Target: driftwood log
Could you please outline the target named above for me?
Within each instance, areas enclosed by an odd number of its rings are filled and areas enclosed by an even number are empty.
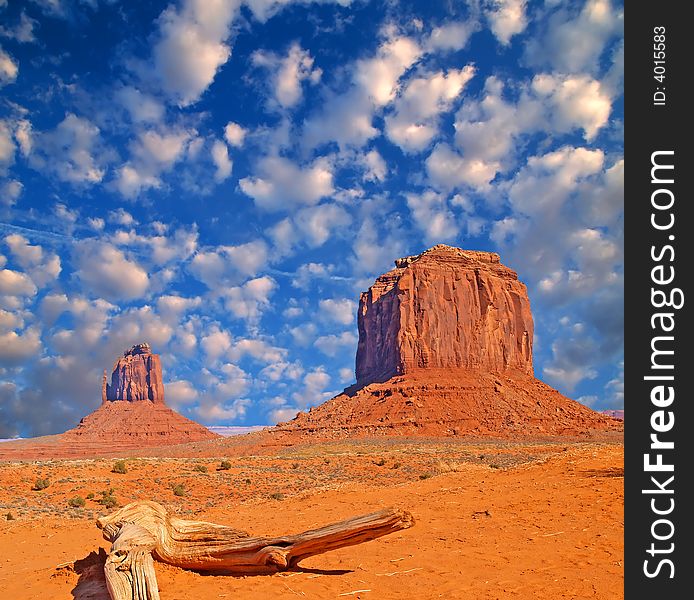
[[[112,543],[105,565],[106,582],[112,600],[160,600],[153,563],[154,559],[182,568],[200,571],[223,573],[270,573],[294,568],[304,558],[340,548],[362,543],[413,526],[413,516],[404,510],[388,509],[357,517],[298,534],[276,537],[251,537],[248,533],[218,524],[180,519],[168,513],[162,505],[148,501],[137,501],[97,520],[97,526],[102,529],[104,538]]]

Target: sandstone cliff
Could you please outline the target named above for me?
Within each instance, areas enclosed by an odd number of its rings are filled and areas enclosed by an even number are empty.
[[[102,402],[122,400],[133,401],[150,401],[156,404],[164,404],[164,389],[160,356],[152,353],[149,344],[142,343],[133,346],[123,354],[114,365],[111,376],[111,383],[105,385],[105,392],[102,396]]]
[[[443,245],[437,245],[419,255],[396,260],[396,268],[378,278],[368,291],[361,294],[358,315],[359,341],[356,360],[357,382],[363,385],[421,369],[444,368],[463,368],[494,372],[514,369],[533,375],[532,352],[533,324],[526,288],[514,271],[501,264],[498,254],[463,250]]]
[[[357,383],[332,399],[287,423],[282,423],[267,433],[281,443],[293,443],[307,439],[361,436],[458,435],[506,437],[582,436],[621,430],[623,424],[566,397],[534,377],[532,358],[533,321],[526,289],[514,271],[500,263],[499,255],[438,245],[421,254],[396,260],[395,268],[377,279],[367,292],[361,294],[358,318],[359,338],[356,362]]]

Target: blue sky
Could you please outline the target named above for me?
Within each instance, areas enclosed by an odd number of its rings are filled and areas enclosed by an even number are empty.
[[[359,293],[398,258],[440,243],[497,252],[528,286],[536,327],[535,374],[569,396],[598,409],[623,408],[623,7],[607,0],[576,2],[505,0],[450,2],[239,0],[186,0],[136,3],[113,0],[0,0],[0,437],[41,435],[65,430],[100,403],[100,376],[129,345],[148,340],[163,359],[167,402],[183,414],[208,425],[271,424],[321,402],[352,383],[357,336],[355,316]]]

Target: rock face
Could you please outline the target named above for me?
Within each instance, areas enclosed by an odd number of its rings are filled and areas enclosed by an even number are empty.
[[[291,443],[307,439],[363,436],[458,435],[505,437],[583,436],[606,435],[621,431],[622,423],[568,398],[533,376],[532,351],[533,323],[527,291],[515,272],[501,264],[498,254],[463,250],[439,244],[419,255],[396,260],[394,269],[379,277],[367,292],[361,294],[358,318],[359,338],[356,362],[357,383],[329,401],[267,431],[280,443]]]
[[[533,324],[526,288],[514,271],[502,265],[498,254],[463,250],[443,245],[437,245],[419,255],[396,260],[394,269],[378,278],[368,291],[361,294],[358,316],[359,340],[356,361],[357,384],[364,385],[421,369],[462,368],[496,372],[512,369],[533,375],[532,354]]]
[[[111,383],[106,385],[102,395],[102,402],[123,400],[130,401],[149,401],[156,404],[164,404],[164,390],[161,363],[159,355],[153,354],[149,343],[142,343],[133,346],[123,354],[114,365],[111,376]]]

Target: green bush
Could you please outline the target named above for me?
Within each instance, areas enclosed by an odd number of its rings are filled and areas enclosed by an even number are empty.
[[[90,500],[94,498],[95,496],[96,495],[92,492],[91,491],[88,495],[87,493],[86,499]]]
[[[194,468],[195,471],[203,473],[207,473],[209,471],[208,470],[207,466],[203,465],[196,465]]]
[[[219,470],[229,470],[233,467],[232,466],[231,462],[227,460],[222,460],[219,467]]]
[[[113,508],[118,506],[118,502],[114,494],[113,487],[112,489],[101,491],[101,498],[97,500],[97,503],[100,504],[106,508]]]
[[[181,497],[187,495],[187,490],[186,490],[184,485],[179,483],[180,484],[176,484],[173,488],[173,492],[175,496]]]
[[[119,460],[114,463],[114,464],[111,472],[121,474],[126,474],[127,472],[126,464],[124,460]]]
[[[76,508],[80,508],[84,507],[86,503],[85,499],[80,496],[76,496],[68,500],[68,505],[71,507]]]
[[[432,474],[427,472],[419,475],[419,479],[424,480],[432,477]]]
[[[284,495],[283,494],[279,492],[275,492],[275,493],[270,494],[270,498],[276,500],[280,501],[284,499]]]
[[[40,491],[45,489],[49,487],[50,485],[50,480],[47,478],[37,478],[32,488],[35,491]]]

